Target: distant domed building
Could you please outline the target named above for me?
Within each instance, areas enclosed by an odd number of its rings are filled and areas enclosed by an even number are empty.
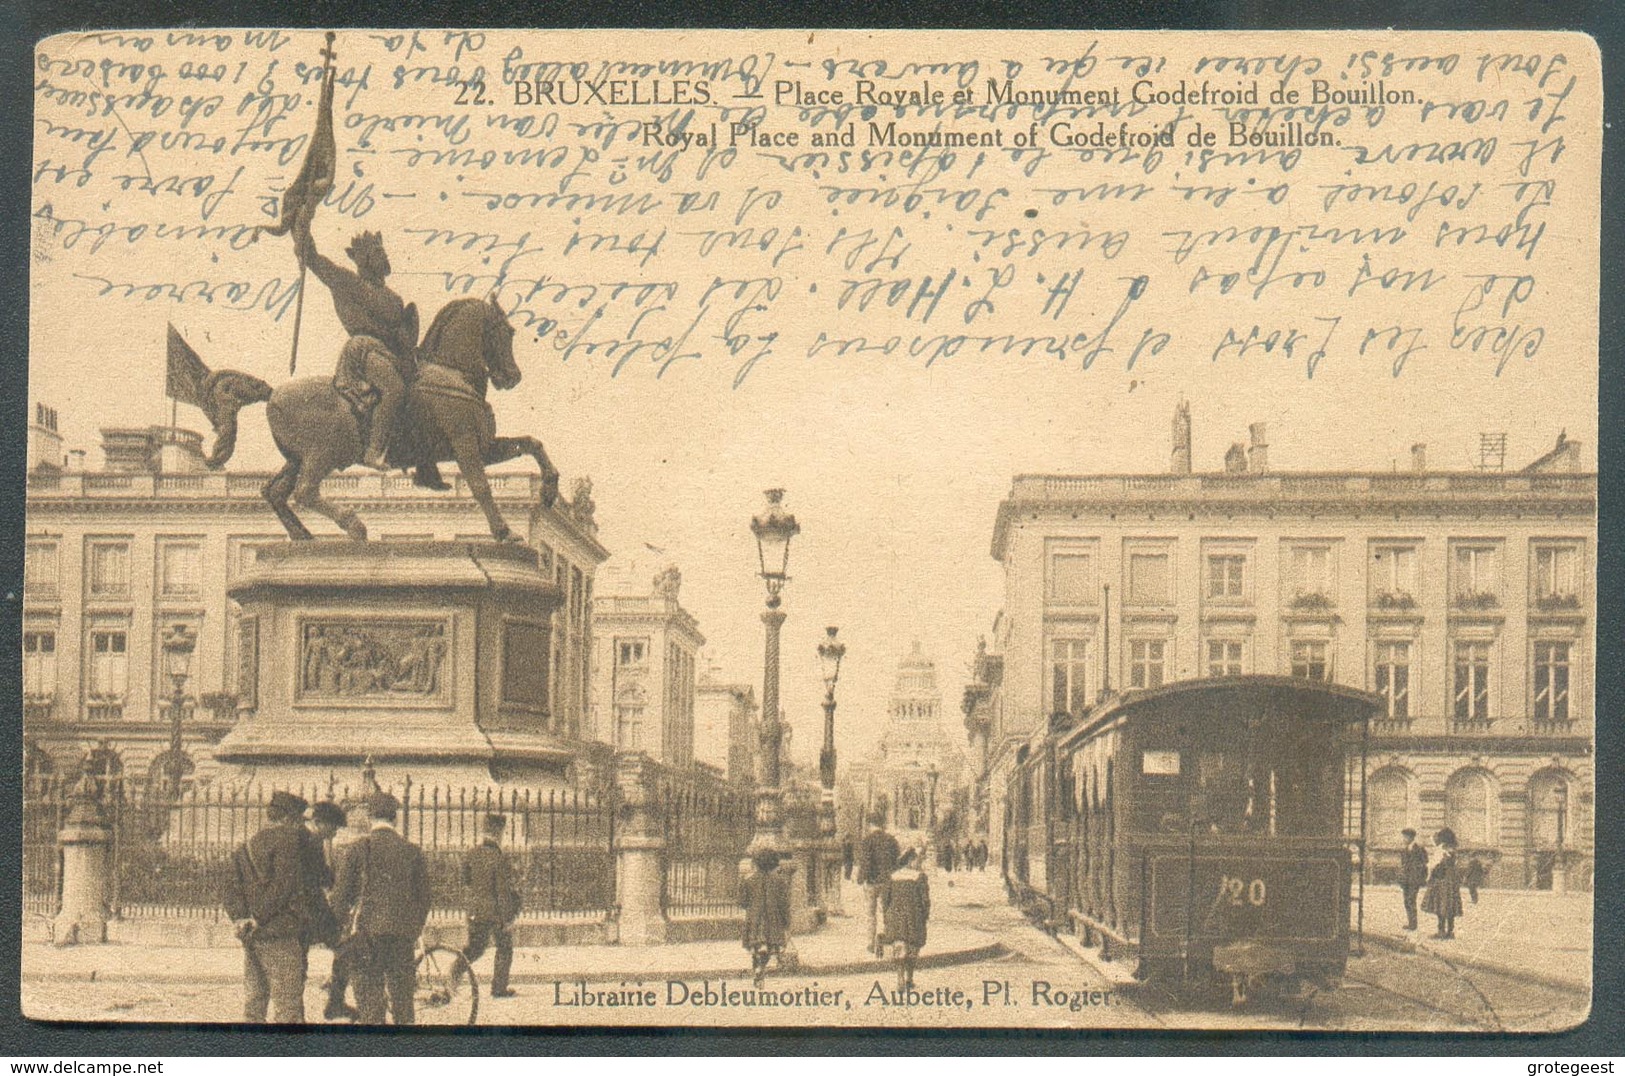
[[[918,640],[899,662],[888,710],[888,725],[869,769],[868,804],[871,810],[885,809],[888,827],[905,843],[924,843],[926,835],[946,823],[956,801],[955,792],[966,785],[965,759],[954,741],[950,739],[941,722],[941,695],[934,661],[923,652]]]

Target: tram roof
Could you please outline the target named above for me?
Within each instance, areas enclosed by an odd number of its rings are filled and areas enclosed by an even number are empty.
[[[1195,678],[1175,681],[1153,688],[1131,690],[1113,695],[1089,708],[1075,725],[1058,733],[1058,739],[1071,741],[1094,732],[1119,719],[1131,717],[1134,711],[1151,704],[1175,700],[1183,696],[1200,696],[1205,694],[1254,695],[1286,693],[1299,696],[1329,698],[1361,706],[1365,720],[1381,709],[1384,700],[1379,695],[1343,684],[1278,675],[1251,674],[1249,675]]]

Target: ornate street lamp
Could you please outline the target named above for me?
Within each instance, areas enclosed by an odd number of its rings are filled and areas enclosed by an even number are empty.
[[[835,808],[836,753],[834,738],[836,701],[835,692],[846,647],[837,638],[838,627],[831,626],[826,629],[827,635],[817,648],[822,677],[827,690],[823,705],[825,718],[823,747],[820,756],[820,773],[823,792],[822,796],[820,824],[821,834],[827,838],[834,838],[836,825]]]
[[[184,624],[175,624],[161,641],[165,670],[172,683],[172,693],[170,701],[170,743],[161,766],[170,794],[176,796],[180,794],[183,780],[193,766],[183,749],[183,722],[185,706],[185,687],[190,675],[191,660],[196,646],[196,634]]]
[[[794,517],[783,508],[784,489],[765,490],[766,506],[762,513],[752,518],[751,530],[758,544],[760,574],[767,587],[766,610],[761,614],[766,631],[762,709],[763,721],[760,735],[762,788],[758,791],[757,836],[776,840],[781,826],[780,752],[782,729],[779,703],[780,633],[786,614],[780,609],[782,588],[789,578],[787,571],[790,541],[801,530]]]

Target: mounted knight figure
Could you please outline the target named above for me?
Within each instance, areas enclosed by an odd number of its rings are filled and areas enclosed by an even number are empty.
[[[483,510],[494,539],[521,542],[496,508],[484,468],[527,454],[542,472],[541,503],[550,507],[556,500],[559,476],[536,437],[498,437],[486,388],[513,389],[522,378],[513,354],[514,331],[496,297],[455,299],[443,306],[420,341],[418,311],[386,285],[392,269],[379,232],[361,232],[346,250],[356,270],[344,268],[319,253],[311,232],[312,219],[332,187],[335,164],[333,124],[334,35],[329,32],[323,52],[324,76],[316,128],[300,172],[284,191],[280,221],[258,229],[268,235],[292,234],[300,273],[290,374],[296,361],[306,275],[312,272],[330,291],[339,320],[348,334],[331,378],[301,378],[276,387],[251,374],[230,370],[212,371],[171,325],[169,331],[167,392],[174,400],[200,407],[217,433],[207,464],[216,470],[229,462],[235,448],[238,410],[254,403],[266,402],[271,434],[286,464],[263,488],[264,497],[293,539],[312,538],[293,507],[308,507],[335,521],[352,539],[365,540],[367,529],[351,509],[323,499],[321,483],[332,472],[353,465],[413,469],[415,484],[445,491],[436,463],[455,460],[465,484]]]
[[[416,305],[406,302],[385,283],[392,270],[380,233],[365,230],[354,237],[346,252],[357,268],[353,271],[335,263],[317,251],[310,229],[311,212],[297,213],[292,230],[299,266],[310,271],[329,289],[338,318],[350,337],[339,356],[332,383],[369,429],[362,461],[366,466],[381,470],[393,466],[414,468],[414,483],[430,488],[447,490],[434,461],[425,458],[409,422],[400,424],[409,386],[415,381],[419,365],[418,346],[419,317]]]

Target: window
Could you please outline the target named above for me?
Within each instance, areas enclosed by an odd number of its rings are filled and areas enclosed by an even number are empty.
[[[1128,604],[1139,606],[1161,606],[1171,603],[1171,583],[1170,556],[1165,553],[1130,553],[1128,560],[1128,581],[1127,592]]]
[[[24,579],[25,595],[31,598],[52,597],[57,594],[59,582],[58,547],[55,541],[27,541],[25,549],[25,575]]]
[[[1208,598],[1213,599],[1241,600],[1244,596],[1244,575],[1246,560],[1244,554],[1210,554],[1207,559]]]
[[[1566,722],[1570,717],[1570,697],[1572,644],[1565,642],[1536,642],[1534,652],[1534,716],[1537,721]]]
[[[1060,639],[1052,641],[1052,659],[1051,666],[1052,688],[1051,713],[1077,715],[1085,709],[1088,703],[1086,689],[1087,663],[1087,641],[1078,639]]]
[[[645,665],[647,644],[646,640],[640,639],[631,640],[623,639],[617,641],[617,664],[621,667],[631,667]]]
[[[1453,548],[1452,563],[1452,592],[1456,604],[1471,607],[1491,607],[1498,604],[1499,580],[1497,569],[1497,548],[1487,544],[1458,544]]]
[[[1137,689],[1158,687],[1164,683],[1166,676],[1165,654],[1167,645],[1165,640],[1131,640],[1129,644],[1130,658],[1130,687]]]
[[[1371,603],[1378,608],[1403,609],[1415,607],[1416,601],[1416,575],[1418,551],[1414,544],[1374,545],[1372,552],[1372,564],[1369,578]]]
[[[1535,603],[1541,609],[1579,608],[1579,548],[1572,544],[1536,545],[1533,549],[1532,577]]]
[[[1320,681],[1329,680],[1328,653],[1328,645],[1325,641],[1313,640],[1294,640],[1291,645],[1292,666],[1291,675],[1296,678]]]
[[[1093,558],[1089,552],[1073,547],[1051,551],[1049,559],[1048,597],[1052,603],[1063,605],[1091,605],[1095,603],[1095,587],[1093,581]]]
[[[1483,848],[1491,845],[1492,822],[1490,814],[1493,803],[1493,781],[1490,775],[1481,769],[1460,770],[1450,778],[1446,785],[1444,824],[1453,830],[1461,848]]]
[[[1411,828],[1410,807],[1410,779],[1404,771],[1390,767],[1382,770],[1372,776],[1368,786],[1368,815],[1367,820],[1368,840],[1373,847],[1403,848],[1402,829]]]
[[[128,675],[127,634],[121,630],[95,630],[90,633],[88,691],[91,704],[92,718],[116,718],[122,716],[122,703],[127,691]]]
[[[1385,700],[1386,716],[1392,720],[1407,720],[1411,716],[1409,707],[1410,687],[1411,643],[1407,642],[1385,642],[1376,644],[1374,670],[1374,691]]]
[[[1207,664],[1209,676],[1239,676],[1244,674],[1244,643],[1240,640],[1229,640],[1216,639],[1207,641]]]
[[[23,632],[23,692],[26,700],[48,700],[54,698],[57,685],[56,650],[56,635],[54,631],[35,630]]]
[[[91,544],[89,554],[89,593],[92,598],[128,598],[130,593],[129,568],[129,544],[124,542],[99,542]]]
[[[1334,588],[1332,573],[1332,549],[1326,545],[1299,545],[1290,548],[1287,565],[1287,596],[1290,603],[1299,607],[1310,605],[1330,606]]]
[[[1459,721],[1483,721],[1489,719],[1490,643],[1478,641],[1457,641],[1455,645],[1454,676],[1454,718]]]
[[[617,707],[616,717],[617,721],[617,744],[620,748],[628,750],[642,750],[644,746],[643,729],[644,706],[621,705]]]
[[[1554,769],[1545,769],[1532,776],[1529,783],[1531,843],[1536,849],[1549,850],[1561,848],[1572,842],[1571,817],[1571,789],[1565,773]]]
[[[191,542],[164,542],[159,544],[159,594],[164,597],[186,597],[198,595],[201,591],[200,574],[201,546]]]

